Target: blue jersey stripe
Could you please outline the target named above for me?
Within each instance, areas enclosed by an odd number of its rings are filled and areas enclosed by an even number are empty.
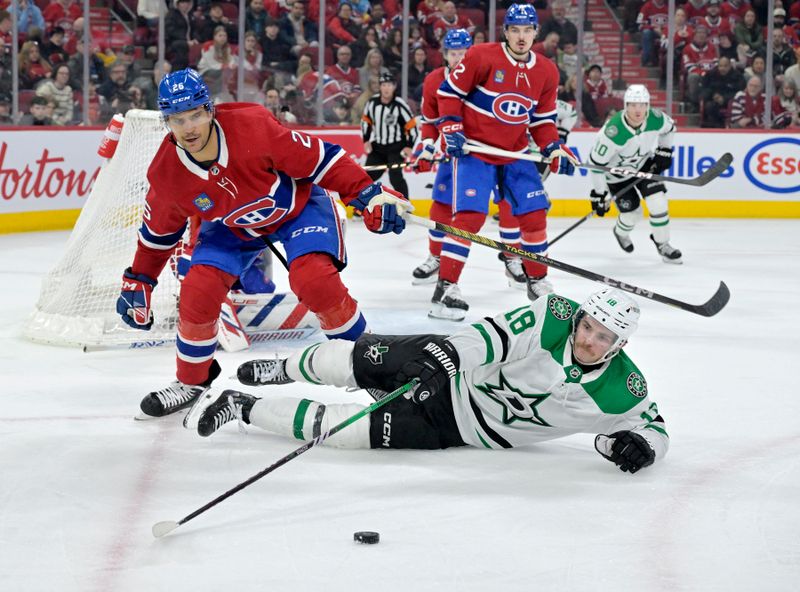
[[[153,248],[166,250],[174,247],[181,240],[186,228],[186,224],[183,225],[180,230],[170,234],[162,235],[155,233],[147,226],[146,222],[143,222],[139,231],[139,238],[144,244]]]

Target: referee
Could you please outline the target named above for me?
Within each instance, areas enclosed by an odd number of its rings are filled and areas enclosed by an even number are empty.
[[[415,118],[406,102],[401,98],[395,96],[396,86],[394,77],[388,72],[380,75],[380,92],[372,97],[365,106],[361,126],[365,152],[367,156],[366,165],[389,165],[403,162],[410,157],[418,135]],[[408,186],[403,176],[401,167],[389,169],[389,179],[393,188],[408,198]],[[379,179],[385,171],[377,170],[368,173],[373,180]]]

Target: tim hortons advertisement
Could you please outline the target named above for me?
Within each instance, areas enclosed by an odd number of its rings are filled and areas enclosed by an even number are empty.
[[[97,154],[97,148],[103,134],[101,130],[51,130],[33,131],[2,128],[0,135],[0,214],[55,210],[78,209],[82,207],[91,190],[92,184],[100,169],[103,160]]]

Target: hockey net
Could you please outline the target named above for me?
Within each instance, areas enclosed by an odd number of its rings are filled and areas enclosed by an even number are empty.
[[[128,112],[115,154],[101,170],[66,245],[63,255],[52,271],[44,279],[37,304],[24,329],[24,335],[34,341],[67,346],[109,346],[145,344],[174,340],[177,312],[178,281],[174,273],[174,257],[161,274],[153,294],[152,306],[155,322],[151,330],[146,332],[127,327],[116,313],[116,301],[120,293],[122,272],[132,263],[149,184],[146,178],[147,169],[167,131],[157,111],[132,110]]]

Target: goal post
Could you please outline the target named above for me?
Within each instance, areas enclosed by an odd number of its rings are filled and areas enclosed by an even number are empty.
[[[174,340],[177,315],[178,280],[173,272],[174,258],[165,268],[153,293],[152,306],[155,322],[150,332],[133,329],[124,324],[116,312],[116,301],[120,293],[122,273],[132,263],[137,244],[137,232],[141,223],[145,200],[149,187],[146,176],[147,170],[167,131],[157,111],[131,110],[126,114],[122,131],[115,154],[101,170],[58,262],[43,280],[38,301],[23,330],[24,336],[33,341],[58,345],[83,347],[132,345],[138,343]]]

